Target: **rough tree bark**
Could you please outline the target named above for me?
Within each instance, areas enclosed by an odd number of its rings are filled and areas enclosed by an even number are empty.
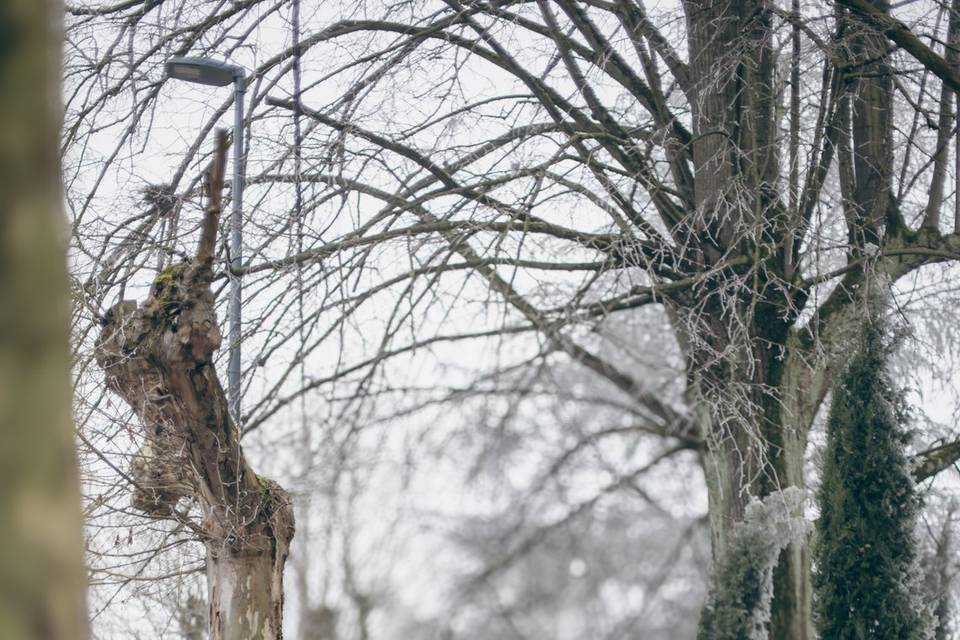
[[[776,187],[781,183],[776,111],[776,58],[772,41],[774,4],[764,0],[734,2],[686,2],[694,130],[695,210],[690,258],[716,270],[716,276],[680,303],[675,314],[688,344],[688,390],[707,449],[703,459],[709,495],[714,562],[721,565],[728,553],[733,532],[750,500],[788,486],[803,486],[803,458],[808,430],[832,375],[836,356],[822,342],[816,355],[807,343],[811,334],[823,338],[817,319],[806,328],[792,328],[809,294],[795,263],[808,214],[801,200],[789,215]],[[850,106],[828,113],[826,159],[849,138],[850,157],[838,160],[844,177],[852,260],[862,259],[866,246],[903,242],[902,225],[892,197],[891,119],[892,79],[886,60],[888,46],[881,35],[855,16],[844,19],[842,54],[860,73],[853,77],[837,69],[828,85],[834,102]],[[797,640],[812,638],[808,552],[801,544],[785,549],[775,573],[770,638]],[[840,312],[855,301],[862,273],[854,269],[836,297],[829,327],[832,341],[842,353],[844,328],[860,320]],[[734,267],[732,256],[750,257],[751,269]],[[879,12],[887,12],[886,2],[873,2]],[[819,188],[808,180],[805,191]]]
[[[27,640],[80,640],[88,637],[85,596],[86,574],[83,563],[82,522],[71,410],[69,326],[70,312],[58,147],[61,121],[59,4],[50,0],[17,0],[0,3],[0,299],[0,502],[0,637]]]
[[[226,149],[226,134],[218,131],[218,151],[207,180],[208,207],[195,259],[170,267],[157,277],[147,298],[139,304],[131,301],[118,302],[106,315],[96,347],[96,359],[106,374],[107,384],[133,408],[144,428],[145,444],[134,461],[131,475],[135,482],[132,506],[154,518],[185,519],[177,506],[181,498],[195,498],[205,514],[198,531],[206,547],[210,636],[212,640],[278,639],[282,637],[283,571],[295,525],[289,495],[275,482],[254,473],[242,451],[237,427],[228,410],[228,403],[212,362],[213,353],[221,346],[221,335],[216,319],[213,294],[210,287]]]
[[[761,496],[788,484],[802,485],[802,470],[789,463],[797,454],[802,461],[804,436],[789,428],[793,418],[784,402],[783,388],[796,382],[785,378],[785,358],[791,325],[804,300],[787,245],[797,235],[777,191],[779,167],[774,88],[775,57],[771,43],[772,4],[761,0],[748,2],[686,2],[691,81],[698,95],[693,102],[696,227],[695,259],[719,269],[717,278],[705,284],[704,292],[694,292],[676,314],[681,324],[677,330],[688,335],[689,395],[708,449],[703,459],[709,496],[715,565],[721,564],[728,553],[733,532],[752,496]],[[803,549],[795,546],[786,552],[775,574],[777,592],[770,635],[801,640],[808,637]],[[751,274],[723,265],[730,255],[747,255],[763,264]]]

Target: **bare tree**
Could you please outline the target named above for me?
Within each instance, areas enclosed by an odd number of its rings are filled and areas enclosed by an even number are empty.
[[[230,3],[89,3],[72,7],[68,124],[63,145],[76,181],[71,201],[84,276],[78,276],[79,336],[107,299],[183,249],[197,228],[155,207],[133,218],[104,203],[106,176],[124,179],[138,149],[168,134],[156,109],[161,91],[160,64],[166,55],[228,55],[250,67],[247,242],[242,270],[249,307],[246,434],[270,430],[302,398],[321,398],[327,408],[321,441],[339,461],[377,421],[479,397],[504,399],[503,423],[540,394],[619,411],[633,436],[644,434],[649,460],[696,454],[708,493],[714,560],[721,563],[752,499],[805,483],[804,455],[813,423],[864,314],[865,272],[880,271],[899,287],[898,305],[913,318],[955,300],[951,289],[927,285],[933,266],[958,257],[960,220],[940,215],[957,177],[947,161],[954,127],[955,51],[938,43],[957,43],[956,9],[932,2],[908,4],[897,17],[883,0],[783,5],[765,0],[680,3],[676,11],[649,12],[640,0],[458,1],[310,6],[296,46],[256,36],[285,25],[288,3],[250,0]],[[785,550],[775,571],[771,638],[810,638],[809,560],[803,543]],[[474,355],[475,376],[402,387],[406,369],[420,358],[459,363],[457,348]],[[169,188],[187,202],[197,190],[184,177],[205,135],[229,104],[207,113]],[[604,390],[587,398],[549,379],[559,362],[601,381]],[[960,447],[952,440],[920,455],[917,478],[930,478],[956,461]],[[670,336],[644,342],[624,327],[642,316]],[[307,119],[302,144],[289,145],[283,126],[292,113]],[[300,101],[289,96],[294,53],[302,57],[304,80]],[[612,491],[634,484],[646,463],[616,470]],[[584,439],[619,443],[625,428],[596,429]],[[684,380],[670,385],[678,361]]]
[[[69,325],[69,298],[57,136],[61,125],[59,27],[63,9],[54,1],[6,3],[0,11],[4,44],[0,57],[0,246],[0,296],[5,311],[0,312],[0,459],[4,475],[0,487],[0,525],[5,535],[0,557],[0,627],[4,636],[35,640],[81,640],[89,637],[86,606],[86,575],[83,559],[79,482],[71,416]]]

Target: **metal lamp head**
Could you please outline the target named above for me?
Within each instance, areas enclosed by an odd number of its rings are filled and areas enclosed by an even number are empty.
[[[165,67],[168,77],[200,84],[216,86],[225,86],[232,83],[243,72],[238,67],[207,58],[185,57],[174,57],[166,62]]]

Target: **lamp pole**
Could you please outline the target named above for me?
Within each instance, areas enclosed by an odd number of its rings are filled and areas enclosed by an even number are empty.
[[[169,59],[165,66],[168,77],[204,85],[225,86],[232,83],[234,88],[234,125],[233,138],[234,160],[233,167],[232,210],[230,222],[230,292],[228,312],[229,323],[228,396],[229,409],[238,427],[241,428],[241,317],[242,285],[239,271],[242,266],[242,214],[243,176],[243,148],[244,94],[247,87],[244,68],[207,58],[185,57],[176,57]]]
[[[231,279],[229,315],[229,333],[230,345],[228,365],[228,398],[230,409],[239,430],[242,428],[241,421],[241,318],[242,284],[240,270],[242,266],[242,218],[243,172],[243,133],[245,78],[244,69],[234,66],[234,104],[235,108],[234,137],[234,154],[230,255]]]

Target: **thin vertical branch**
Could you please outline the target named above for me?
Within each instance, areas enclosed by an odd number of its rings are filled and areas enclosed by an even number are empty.
[[[923,227],[937,229],[940,222],[940,210],[943,204],[945,182],[948,158],[948,150],[954,118],[953,113],[954,91],[943,82],[941,89],[939,103],[938,131],[934,162],[930,184],[928,201],[922,224]],[[945,57],[951,64],[956,65],[956,46],[960,21],[958,14],[960,7],[960,0],[953,0],[948,23]],[[923,87],[921,85],[921,100]],[[940,19],[938,14],[938,24]]]
[[[794,271],[793,243],[794,230],[799,229],[801,223],[799,213],[799,155],[800,111],[800,59],[801,51],[800,28],[800,0],[793,0],[791,12],[793,19],[791,38],[791,69],[790,82],[791,88],[790,105],[789,158],[789,221],[786,240],[784,244],[786,252],[785,261],[785,267],[788,278]]]
[[[291,32],[293,57],[291,71],[294,85],[293,98],[293,117],[294,133],[293,150],[295,199],[293,214],[295,218],[296,250],[298,254],[304,250],[304,224],[302,166],[302,142],[303,136],[301,124],[302,106],[302,60],[300,6],[299,0],[291,0]],[[316,623],[306,618],[312,607],[309,591],[310,555],[300,550],[295,560],[295,571],[300,611],[299,632],[300,638],[317,631],[310,629]],[[299,345],[297,355],[300,383],[305,386],[307,378],[304,349],[307,344],[303,265],[299,262],[296,267],[295,280],[297,303]],[[298,403],[300,427],[299,458],[299,482],[302,488],[308,487],[312,456],[312,436],[306,412],[306,397],[302,394]],[[304,539],[309,539],[310,511],[310,499],[306,498],[300,506],[302,510],[301,528]]]
[[[215,146],[215,155],[207,172],[204,186],[207,199],[207,206],[202,225],[201,235],[195,259],[199,262],[213,259],[215,252],[217,230],[222,209],[222,193],[226,161],[226,154],[228,146],[226,129],[218,129],[216,133]]]

